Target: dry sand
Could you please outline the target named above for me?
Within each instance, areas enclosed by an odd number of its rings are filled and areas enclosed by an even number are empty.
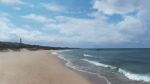
[[[0,84],[89,84],[91,83],[87,80],[86,80],[78,74],[67,68],[62,65],[59,60],[56,56],[53,56],[49,54],[46,54],[51,51],[47,51],[41,50],[39,51],[33,51],[23,50],[19,52],[10,51],[8,52],[0,52]]]

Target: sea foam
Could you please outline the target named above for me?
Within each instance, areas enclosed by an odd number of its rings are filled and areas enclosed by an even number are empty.
[[[104,78],[102,79],[106,80],[107,84],[111,84],[111,83],[107,78],[96,73],[91,72],[83,70],[80,68],[72,64],[71,61],[70,61],[64,57],[59,54],[58,57],[63,60],[66,61],[65,65],[70,68],[74,69],[81,72],[84,72],[95,75],[100,78]]]
[[[136,74],[130,72],[122,69],[120,67],[118,71],[118,72],[122,74],[127,77],[127,78],[131,80],[138,81],[150,82],[150,76],[146,75]],[[81,60],[86,61],[97,66],[98,66],[106,68],[116,69],[118,67],[116,67],[109,65],[108,65],[94,61],[92,61],[87,59],[83,59]]]
[[[106,68],[116,69],[116,67],[109,65],[101,63],[94,61],[86,59],[81,59],[84,61],[86,61],[97,66],[98,66]]]
[[[148,82],[149,84],[150,80],[150,75],[138,74],[127,71],[121,68],[120,69],[119,67],[117,71],[121,74],[122,74],[126,77],[131,80],[138,81]],[[97,73],[94,73],[82,70],[81,68],[76,66],[72,64],[70,60],[65,58],[66,57],[61,56],[61,54],[58,54],[58,53],[62,52],[71,51],[69,50],[63,50],[58,52],[52,53],[55,54],[57,53],[58,58],[59,57],[61,59],[65,60],[66,62],[66,66],[77,70],[79,71],[86,72],[93,74],[97,75],[95,74]],[[84,58],[86,59],[80,59],[87,62],[96,66],[104,67],[105,68],[116,69],[118,68],[117,67],[106,64],[91,60]],[[82,54],[86,57],[94,57],[92,55],[86,54]],[[108,84],[112,84],[106,79],[108,78],[103,77],[107,80]],[[97,76],[102,77],[100,75]]]
[[[126,76],[128,79],[138,81],[150,82],[150,76],[146,75],[138,74],[132,73],[128,71],[124,70],[120,68],[118,71]]]
[[[92,57],[94,56],[87,54],[82,55],[85,57]]]

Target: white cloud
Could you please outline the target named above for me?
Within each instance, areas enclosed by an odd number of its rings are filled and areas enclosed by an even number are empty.
[[[21,37],[26,40],[29,41],[42,41],[39,39],[39,35],[41,38],[43,34],[41,34],[43,33],[37,30],[28,29],[23,27],[18,27],[11,22],[8,18],[4,16],[0,16],[0,20],[1,18],[0,23],[0,28],[1,26],[0,31],[0,40],[3,41],[1,40],[6,41],[12,41],[12,38],[14,42],[16,38],[17,40],[20,36]]]
[[[93,8],[97,9],[97,10],[106,14],[124,14],[128,13],[133,12],[138,9],[138,4],[139,4],[137,0],[95,0],[93,6]]]
[[[24,4],[24,2],[20,0],[0,0],[0,4],[1,3],[12,5],[20,4]]]
[[[16,11],[20,11],[22,9],[19,7],[15,7],[14,8]]]
[[[142,22],[138,19],[134,17],[130,17],[128,16],[123,18],[125,19],[117,24],[111,24],[106,21],[105,16],[101,15],[100,15],[94,19],[80,19],[71,17],[67,17],[61,16],[55,18],[59,21],[63,22],[59,24],[50,24],[47,26],[51,29],[54,29],[58,31],[64,35],[69,36],[62,40],[66,40],[66,42],[71,41],[73,43],[79,42],[80,43],[85,42],[89,42],[97,44],[102,43],[117,43],[132,42],[133,39],[138,37],[139,36],[143,34],[147,31],[147,28],[145,28],[143,22]]]
[[[22,16],[22,18],[35,21],[38,22],[43,23],[43,28],[48,28],[44,31],[34,30],[30,30],[30,28],[20,27],[16,27],[9,19],[4,17],[0,17],[0,27],[1,25],[0,32],[0,39],[8,39],[13,36],[18,35],[20,35],[26,39],[33,41],[53,42],[57,43],[60,45],[67,45],[71,46],[75,44],[78,45],[85,45],[88,43],[90,43],[94,45],[113,44],[128,43],[134,43],[138,41],[146,39],[146,41],[149,37],[148,36],[144,38],[142,36],[146,34],[150,35],[149,34],[150,31],[149,26],[150,26],[148,22],[150,19],[148,18],[150,15],[150,10],[149,12],[150,5],[148,4],[150,0],[138,0],[140,1],[134,0],[95,0],[94,5],[93,3],[93,8],[97,9],[97,11],[96,12],[92,12],[88,15],[91,17],[92,15],[93,19],[82,18],[78,18],[66,16],[56,16],[54,20],[44,16],[35,14],[33,13]],[[119,14],[123,16],[123,20],[117,23],[111,23],[106,20],[110,17],[105,15],[106,14]],[[61,5],[41,4],[45,7],[51,11],[57,12],[61,12],[65,10],[65,8],[60,6]],[[128,15],[127,13],[133,12],[137,10],[137,14],[133,15]],[[53,31],[54,29],[55,33],[53,34],[50,33],[44,34],[49,31]]]
[[[42,3],[41,6],[49,10],[49,11],[56,12],[62,12],[66,10],[65,7],[59,4],[51,3]]]
[[[138,0],[140,1],[132,0],[95,0],[93,7],[97,9],[97,12],[93,12],[88,15],[94,17],[94,19],[85,19],[70,17],[61,16],[57,16],[56,19],[61,23],[59,24],[51,24],[53,23],[46,25],[51,29],[55,29],[64,35],[70,36],[65,42],[70,41],[73,43],[82,43],[87,42],[95,44],[101,44],[105,43],[109,44],[122,43],[134,43],[135,41],[139,41],[143,40],[147,38],[148,37],[144,38],[141,36],[148,34],[150,25],[148,24],[147,19],[150,20],[149,18],[147,18],[150,14],[149,9],[150,7],[148,3],[149,3],[149,0]],[[106,19],[110,17],[108,16],[102,15],[105,14],[119,14],[123,16],[123,20],[117,23],[113,24],[109,23]],[[128,15],[127,13],[135,12],[136,10],[138,14],[139,15]]]
[[[31,20],[42,23],[49,21],[48,20],[46,17],[39,15],[31,13],[32,14],[30,14],[23,16],[22,17],[22,18]]]
[[[140,10],[138,14],[138,18],[141,18],[143,21],[148,22],[149,25],[150,18],[147,17],[150,17],[150,9],[149,11],[150,7],[150,4],[149,6],[150,0],[142,0],[138,2],[140,3],[139,7],[139,11]]]

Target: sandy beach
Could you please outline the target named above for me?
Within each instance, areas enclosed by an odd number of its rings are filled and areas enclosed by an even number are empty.
[[[59,59],[55,56],[48,54],[51,51],[38,50],[40,51],[33,51],[23,50],[19,52],[14,51],[2,52],[0,52],[0,84],[90,84],[90,82],[75,72],[65,67],[61,64]]]

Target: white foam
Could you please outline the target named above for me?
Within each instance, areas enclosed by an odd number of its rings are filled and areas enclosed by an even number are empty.
[[[83,56],[88,57],[93,57],[93,56],[88,54],[84,54]]]
[[[55,52],[52,52],[53,55],[57,55],[59,53]]]
[[[52,54],[57,55],[60,53],[64,52],[73,51],[71,50],[56,50],[52,51]]]
[[[67,60],[67,59],[60,55],[58,55],[59,58],[67,62],[66,63],[65,65],[70,68],[74,69],[78,71],[84,72],[95,75],[100,78],[104,78],[102,79],[106,80],[107,84],[111,84],[111,83],[107,78],[96,73],[90,72],[83,70],[76,66],[75,66],[70,62],[72,61]]]
[[[60,50],[57,52],[66,52],[71,51],[73,50]]]
[[[138,81],[150,82],[150,75],[144,75],[132,73],[128,71],[124,70],[120,68],[119,68],[118,72],[122,74],[127,77],[127,78],[131,80]],[[111,84],[108,80],[108,79],[100,75],[98,75],[95,73],[90,72],[82,70],[78,67],[74,66],[73,65],[71,62],[59,54],[57,53],[62,52],[71,51],[69,50],[60,50],[62,51],[56,51],[51,53],[55,55],[56,55],[61,59],[65,61],[66,61],[66,65],[65,63],[66,66],[71,68],[82,72],[86,72],[92,74],[94,74],[101,78],[103,78],[108,82],[106,83]],[[94,61],[86,59],[82,59],[80,60],[87,61],[89,63],[94,64],[94,65],[106,68],[116,69],[116,67],[109,65],[108,65]],[[84,54],[84,56],[88,56],[88,57],[91,55]]]
[[[136,81],[141,81],[148,82],[149,84],[150,80],[150,75],[146,75],[136,74],[130,72],[122,69],[120,67],[118,71],[118,72],[122,74],[128,78],[128,79]],[[73,66],[73,65],[70,61],[59,54],[57,53],[61,52],[72,51],[70,50],[63,50],[59,51],[56,51],[51,53],[57,55],[59,58],[67,62],[66,63],[65,65],[70,68],[83,72],[87,72],[87,73],[96,75],[101,78],[104,78],[107,82],[107,84],[111,84],[111,82],[105,77],[98,74],[86,71],[82,70],[78,67],[77,66]],[[94,65],[106,68],[116,69],[118,67],[116,67],[109,65],[105,64],[90,60],[86,59],[82,59],[80,60],[87,61],[89,63],[94,64]],[[91,55],[84,54],[84,56],[89,56]]]
[[[136,74],[126,71],[122,69],[119,69],[119,72],[125,75],[128,79],[138,81],[150,82],[150,76],[146,75]]]
[[[83,59],[81,60],[86,61],[97,66],[103,67],[106,68],[116,69],[116,67],[109,65],[108,65],[94,61],[92,61],[87,59]]]
[[[124,70],[120,68],[119,68],[118,72],[123,74],[124,75],[129,79],[131,80],[138,81],[150,82],[150,76],[148,75],[135,74]],[[97,66],[100,66],[106,68],[116,69],[117,68],[110,65],[103,64],[95,61],[93,61],[86,59],[81,59],[88,62]]]

